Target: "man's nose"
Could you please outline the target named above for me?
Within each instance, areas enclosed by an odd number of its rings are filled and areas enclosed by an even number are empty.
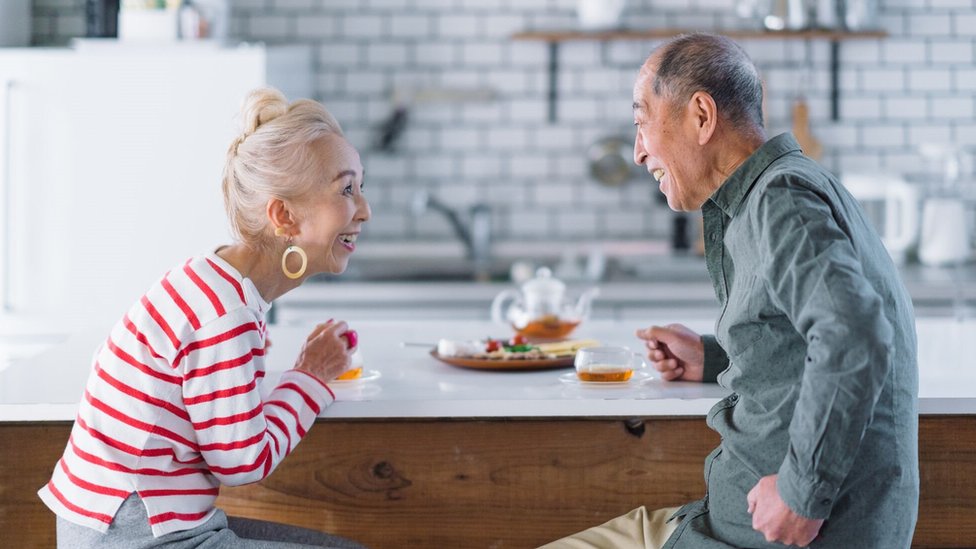
[[[634,162],[638,165],[642,165],[646,160],[648,156],[641,143],[639,132],[635,137],[634,148]]]

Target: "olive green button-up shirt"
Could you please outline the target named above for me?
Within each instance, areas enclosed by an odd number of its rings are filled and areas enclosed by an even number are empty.
[[[792,135],[784,134],[767,141],[703,205],[707,267],[722,309],[714,335],[702,337],[706,348],[705,381],[716,381],[733,392],[710,410],[706,423],[721,435],[721,444],[706,460],[707,497],[679,511],[684,518],[668,547],[784,547],[769,543],[752,528],[746,496],[761,477],[778,473],[778,493],[793,511],[805,517],[827,519],[813,547],[886,548],[909,547],[918,514],[917,405],[918,379],[914,319],[911,301],[886,250],[856,201],[828,171],[802,154]]]

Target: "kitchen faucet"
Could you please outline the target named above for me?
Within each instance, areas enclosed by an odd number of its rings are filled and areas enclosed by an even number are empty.
[[[412,205],[413,216],[420,216],[429,209],[442,213],[448,219],[457,237],[461,240],[465,247],[467,258],[473,263],[475,280],[486,281],[490,279],[492,229],[491,208],[483,203],[476,203],[468,208],[466,224],[458,210],[447,205],[425,190],[416,192],[413,198]]]

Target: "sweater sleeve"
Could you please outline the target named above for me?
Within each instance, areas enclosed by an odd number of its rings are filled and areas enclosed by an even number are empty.
[[[334,396],[327,386],[316,378],[297,370],[284,371],[276,387],[262,400],[260,386],[264,373],[265,339],[254,318],[243,309],[228,314],[197,330],[180,351],[181,361],[178,365],[183,375],[183,399],[202,455],[212,473],[225,485],[239,485],[255,482],[267,477],[304,436],[320,412],[334,401]]]

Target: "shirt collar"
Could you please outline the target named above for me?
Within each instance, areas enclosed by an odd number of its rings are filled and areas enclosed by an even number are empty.
[[[233,266],[218,255],[219,247],[205,255],[207,258],[218,264],[232,277],[240,284],[244,292],[245,303],[249,306],[256,309],[262,313],[267,313],[270,309],[272,305],[263,298],[251,279],[246,277],[242,274]]]
[[[727,217],[732,217],[755,182],[766,169],[776,160],[784,155],[801,149],[799,145],[791,133],[783,133],[769,140],[761,146],[739,166],[713,194],[709,200],[725,213]]]

